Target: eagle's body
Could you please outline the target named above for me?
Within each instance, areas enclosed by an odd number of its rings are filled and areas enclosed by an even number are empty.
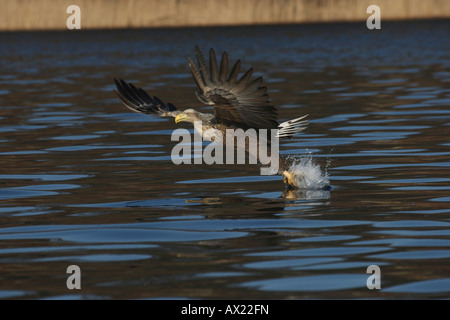
[[[240,59],[235,63],[232,70],[228,73],[228,54],[223,52],[220,68],[218,67],[214,50],[210,49],[210,62],[208,68],[200,50],[196,46],[196,53],[198,68],[190,58],[188,58],[191,71],[198,88],[196,95],[201,102],[214,107],[214,114],[201,113],[193,109],[188,109],[182,112],[170,103],[166,104],[156,97],[151,97],[143,90],[121,80],[114,80],[118,89],[116,93],[124,105],[134,111],[147,114],[153,114],[165,117],[174,117],[176,122],[190,122],[194,124],[194,129],[206,140],[226,144],[227,129],[240,129],[245,130],[254,129],[258,136],[260,129],[276,130],[276,138],[288,138],[305,129],[307,124],[305,116],[279,124],[277,120],[277,108],[271,104],[266,87],[262,86],[262,77],[251,80],[253,69],[249,69],[238,81],[240,66]],[[279,156],[279,171],[283,176],[285,182],[289,188],[297,186],[292,172],[288,172],[290,164],[285,158]],[[253,149],[246,142],[245,146],[246,152],[251,153]],[[265,143],[271,144],[270,133],[268,133]],[[259,154],[249,154],[257,158]]]

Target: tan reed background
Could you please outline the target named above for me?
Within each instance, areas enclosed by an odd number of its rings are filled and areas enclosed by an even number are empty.
[[[366,12],[368,5],[377,4],[381,9],[381,21],[387,20],[450,18],[450,0],[0,0],[0,30],[31,30],[66,29],[66,20],[71,15],[66,13],[67,6],[74,4],[81,8],[81,29],[115,28],[166,27],[232,25],[304,23],[311,22],[365,21],[370,16]]]

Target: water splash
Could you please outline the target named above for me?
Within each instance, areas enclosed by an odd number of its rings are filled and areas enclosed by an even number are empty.
[[[299,158],[295,157],[289,169],[290,172],[294,171],[293,172],[296,183],[299,189],[318,190],[325,190],[330,189],[330,185],[329,176],[327,170],[329,163],[328,161],[324,170],[321,169],[320,165],[316,163],[314,158],[310,155],[303,157]]]

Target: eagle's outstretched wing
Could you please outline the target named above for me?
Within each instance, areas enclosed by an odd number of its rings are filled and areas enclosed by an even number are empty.
[[[207,66],[202,53],[198,47],[196,47],[196,54],[198,65],[198,69],[193,61],[189,58],[189,64],[196,83],[199,89],[196,93],[197,97],[201,102],[209,105],[213,105],[215,113],[215,120],[228,126],[233,126],[245,129],[248,128],[263,129],[274,129],[278,127],[277,116],[277,109],[270,102],[266,87],[262,86],[262,77],[251,80],[253,68],[250,69],[238,80],[241,63],[239,59],[234,65],[230,73],[228,71],[228,56],[226,52],[223,53],[219,70],[214,50],[210,49],[209,53],[210,57],[209,69]]]
[[[180,113],[174,105],[170,103],[166,104],[157,97],[155,95],[152,99],[143,89],[135,87],[133,84],[128,83],[121,79],[114,79],[115,84],[117,88],[117,91],[114,91],[124,105],[133,111],[146,114],[154,114],[163,117],[176,117]]]

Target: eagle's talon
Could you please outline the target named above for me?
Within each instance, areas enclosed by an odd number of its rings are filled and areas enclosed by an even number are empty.
[[[282,174],[283,176],[283,180],[286,185],[287,188],[290,189],[297,189],[298,187],[298,186],[295,180],[296,175],[295,175],[293,170],[290,172],[289,173],[286,169]]]

